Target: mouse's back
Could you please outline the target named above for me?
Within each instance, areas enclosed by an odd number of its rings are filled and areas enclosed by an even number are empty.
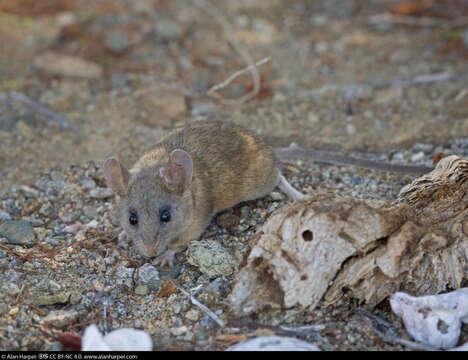
[[[219,121],[198,121],[179,126],[169,133],[159,142],[155,149],[141,158],[134,167],[144,167],[158,158],[165,157],[174,150],[179,149],[185,150],[191,157],[193,161],[193,182],[198,196],[210,204],[215,212],[224,209],[229,208],[242,201],[258,198],[270,192],[276,186],[278,173],[275,167],[275,162],[272,149],[258,136],[252,132],[240,126],[231,123]]]

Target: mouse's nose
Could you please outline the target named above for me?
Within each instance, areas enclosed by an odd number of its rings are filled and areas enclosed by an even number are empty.
[[[143,234],[139,234],[137,244],[137,248],[138,248],[141,255],[145,257],[153,257],[157,255],[157,247],[156,245],[157,243],[152,236],[144,236]]]

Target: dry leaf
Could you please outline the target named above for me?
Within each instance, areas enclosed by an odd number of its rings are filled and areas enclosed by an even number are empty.
[[[57,341],[61,343],[64,348],[68,350],[78,351],[81,350],[82,340],[81,336],[75,334],[69,333],[63,333],[56,338]]]
[[[165,285],[158,294],[158,297],[169,297],[170,295],[178,293],[179,291],[175,285],[171,282],[167,282]]]

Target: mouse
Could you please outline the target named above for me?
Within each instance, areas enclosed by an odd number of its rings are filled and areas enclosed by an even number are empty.
[[[236,124],[217,120],[199,120],[181,125],[168,132],[150,151],[146,153],[129,169],[115,157],[108,158],[102,166],[107,185],[116,196],[118,218],[123,231],[120,236],[127,236],[133,243],[139,253],[146,258],[154,258],[153,265],[173,265],[175,254],[185,249],[191,240],[198,239],[216,214],[243,202],[264,197],[277,187],[285,193],[290,201],[297,201],[306,196],[294,188],[281,173],[279,163],[273,148],[265,143],[260,136],[249,130]]]

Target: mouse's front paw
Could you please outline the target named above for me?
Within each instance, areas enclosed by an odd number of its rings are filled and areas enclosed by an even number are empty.
[[[173,265],[174,258],[176,253],[174,250],[168,248],[165,252],[157,257],[152,261],[152,265],[158,265],[163,266],[168,265],[172,267]]]

